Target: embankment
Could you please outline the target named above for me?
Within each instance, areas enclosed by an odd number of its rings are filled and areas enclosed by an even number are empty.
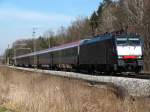
[[[132,97],[125,93],[127,92],[122,89],[118,88],[112,85],[104,83],[97,83],[92,84],[88,82],[85,81],[66,78],[53,76],[49,75],[45,75],[38,73],[29,72],[17,70],[15,70],[5,67],[1,67],[0,70],[0,101],[1,105],[3,105],[17,112],[149,112],[150,110],[150,98],[140,97]]]

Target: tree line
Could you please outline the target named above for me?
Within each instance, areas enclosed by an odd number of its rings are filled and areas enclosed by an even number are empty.
[[[129,32],[132,32],[140,34],[144,41],[144,54],[145,70],[150,70],[150,38],[150,11],[150,1],[148,0],[119,0],[115,1],[109,0],[103,0],[99,5],[97,9],[91,14],[90,18],[86,17],[78,17],[68,28],[60,27],[58,31],[55,34],[54,32],[50,30],[45,33],[41,36],[36,39],[29,39],[17,40],[14,44],[26,43],[26,46],[22,47],[28,48],[30,48],[30,50],[28,49],[24,50],[18,49],[17,53],[15,54],[19,55],[28,53],[34,51],[34,43],[36,43],[36,51],[42,50],[45,49],[62,44],[79,40],[87,38],[93,38],[98,35],[102,34],[106,32],[110,32],[117,31],[123,29],[128,29]],[[13,57],[14,53],[13,47],[11,48],[6,50],[5,55],[7,54],[9,57]],[[21,47],[23,46],[15,46],[17,47]]]

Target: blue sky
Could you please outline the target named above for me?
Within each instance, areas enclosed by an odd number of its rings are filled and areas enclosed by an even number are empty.
[[[18,39],[31,38],[32,36],[32,30],[33,26],[38,28],[36,32],[37,32],[36,36],[42,35],[45,32],[50,29],[54,31],[56,31],[60,26],[64,26],[66,27],[70,25],[77,17],[82,16],[90,16],[94,10],[96,10],[99,4],[102,0],[0,0],[0,54],[2,54],[7,47],[7,46],[13,42]]]

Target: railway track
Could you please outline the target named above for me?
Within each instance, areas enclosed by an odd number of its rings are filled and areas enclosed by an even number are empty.
[[[119,77],[131,78],[142,79],[150,79],[150,73],[143,73],[145,72],[137,73],[128,72],[120,73],[108,73],[110,74],[106,73],[98,73],[100,72],[90,73],[90,74],[84,71],[85,72],[75,72],[77,73],[81,73],[89,75],[100,76],[106,76]]]
[[[105,76],[112,77],[110,76],[115,77],[121,77],[128,78],[143,79],[150,79],[150,73],[146,73],[142,72],[137,74],[135,73],[130,72],[118,73],[108,73],[110,74],[97,72],[91,73],[89,73],[85,71],[76,72],[75,70],[73,71],[65,71],[59,70],[57,71],[48,69],[44,68],[46,69],[42,68],[44,69],[29,68],[25,68],[25,69],[21,67],[12,67],[11,65],[11,68],[19,68],[23,70],[30,70],[30,69],[34,71],[39,71],[37,70],[41,71],[42,69],[43,73],[45,70],[46,72],[51,71],[59,72],[60,74],[61,72],[65,73],[63,72],[68,73],[73,73],[83,75],[94,76],[98,76],[96,77],[101,76]]]
[[[148,73],[138,73],[140,74],[132,73],[122,73],[118,74],[110,74],[109,76],[122,77],[129,78],[142,79],[150,79],[150,74]]]
[[[130,74],[126,77],[132,78],[145,79],[150,79],[150,74],[148,73],[141,73],[137,74]]]

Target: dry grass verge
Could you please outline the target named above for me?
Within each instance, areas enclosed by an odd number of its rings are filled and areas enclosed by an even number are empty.
[[[1,67],[0,70],[0,102],[1,104],[14,110],[17,112],[150,112],[150,98],[138,98],[129,96],[123,92],[126,92],[123,90],[108,84],[97,84],[91,85],[90,83],[78,80],[73,80],[66,78],[58,77],[47,75],[38,74],[27,72],[9,69],[5,67]]]

